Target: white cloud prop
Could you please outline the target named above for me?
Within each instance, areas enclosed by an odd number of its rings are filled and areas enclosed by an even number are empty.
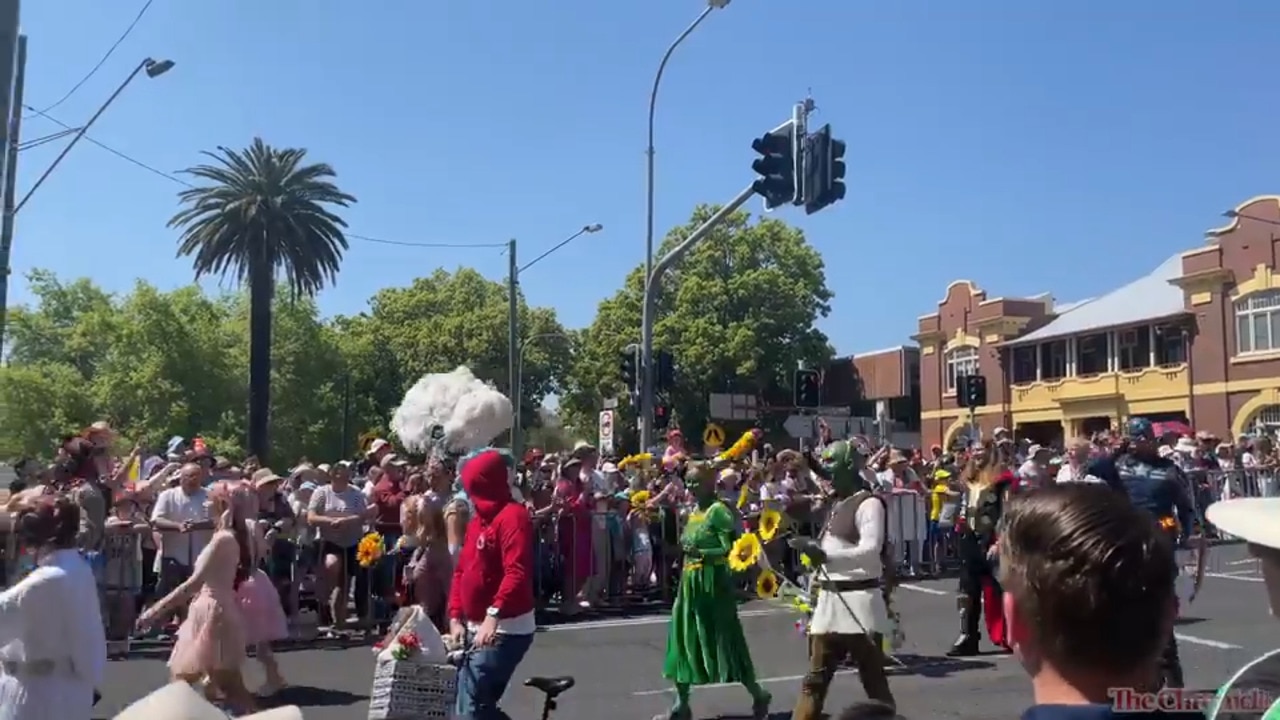
[[[422,377],[406,394],[391,421],[391,428],[405,449],[416,452],[425,452],[437,448],[443,448],[456,452],[466,452],[486,446],[511,427],[513,406],[510,400],[491,385],[478,379],[467,367],[460,367],[450,373],[431,374]]]

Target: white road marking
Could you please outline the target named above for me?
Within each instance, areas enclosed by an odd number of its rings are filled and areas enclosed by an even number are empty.
[[[1230,561],[1225,564],[1233,566],[1240,565],[1251,564],[1255,564],[1259,561],[1255,558],[1249,558],[1247,559]]]
[[[903,583],[898,585],[897,587],[907,590],[937,596],[945,596],[953,594],[953,593],[947,591],[914,584]]]
[[[670,614],[640,617],[591,621],[545,626],[539,628],[539,632],[564,632],[625,627],[656,625],[667,625],[670,621]],[[788,612],[780,608],[744,610],[738,613],[739,618],[746,618],[780,614]]]
[[[1208,572],[1204,572],[1205,577],[1259,583],[1263,582],[1263,579],[1259,577],[1249,577],[1231,574]]]
[[[797,682],[805,678],[804,674],[771,677],[758,679],[759,684],[772,684]],[[965,659],[939,659],[939,661],[907,666],[909,670],[921,669],[936,666],[943,666],[950,662],[961,662]],[[692,687],[694,691],[741,687],[740,683],[717,683]],[[664,695],[674,693],[673,689],[669,687],[661,689],[632,692],[632,695],[638,697]],[[981,655],[977,660],[986,661],[995,661],[1013,659],[1012,655],[1005,654],[1001,655]],[[855,675],[858,671],[851,669],[837,671],[836,676]],[[891,673],[893,668],[887,668]]]
[[[1215,640],[1179,633],[1174,633],[1177,640],[1182,642],[1225,650],[1230,650],[1241,649],[1242,646]]]

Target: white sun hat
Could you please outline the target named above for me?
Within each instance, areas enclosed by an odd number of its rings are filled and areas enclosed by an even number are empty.
[[[1208,521],[1223,532],[1257,545],[1271,548],[1280,549],[1280,498],[1240,498],[1215,502],[1207,508],[1206,514]]]
[[[174,682],[159,689],[133,703],[115,716],[112,720],[227,720],[227,715],[212,704],[186,682]],[[303,715],[297,706],[284,706],[242,717],[240,720],[303,720]]]

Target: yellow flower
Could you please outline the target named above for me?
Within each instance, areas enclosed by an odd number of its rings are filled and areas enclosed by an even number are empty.
[[[758,537],[753,533],[745,533],[733,544],[728,558],[731,569],[740,572],[745,570],[756,564],[761,550],[761,544]]]
[[[800,556],[800,562],[804,568],[812,568],[813,564],[811,559],[807,554],[801,553]]]
[[[771,541],[777,532],[781,524],[782,518],[781,514],[775,510],[766,510],[760,515],[758,526],[758,533],[761,540],[766,543]]]
[[[385,553],[385,545],[383,537],[374,531],[364,536],[359,542],[357,548],[357,561],[363,567],[370,567],[383,557]]]
[[[775,597],[779,589],[780,585],[778,577],[772,571],[766,570],[760,574],[756,584],[756,591],[759,598],[764,599],[769,599]]]
[[[792,600],[792,607],[799,612],[807,614],[812,612],[812,607],[802,599],[797,597]]]
[[[630,504],[637,507],[646,505],[651,498],[651,493],[647,490],[637,490],[630,497]]]

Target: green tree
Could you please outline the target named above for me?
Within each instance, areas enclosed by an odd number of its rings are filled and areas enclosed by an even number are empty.
[[[450,371],[462,365],[508,394],[508,296],[505,284],[489,280],[470,268],[461,268],[452,273],[440,269],[405,288],[382,289],[372,298],[368,312],[336,320],[334,324],[348,369],[359,431],[385,432],[390,417],[408,388],[423,374]],[[521,415],[526,428],[539,424],[538,409],[547,395],[557,391],[570,363],[574,336],[560,325],[552,309],[528,306],[520,299],[518,308],[522,354]]]
[[[213,161],[184,171],[207,184],[180,192],[179,199],[184,206],[168,223],[181,230],[178,256],[191,257],[197,278],[209,274],[233,277],[250,289],[248,450],[262,458],[267,458],[271,384],[272,314],[277,275],[282,275],[292,297],[310,297],[334,281],[348,244],[344,234],[345,222],[329,208],[351,206],[356,198],[340,191],[333,181],[337,174],[327,163],[305,164],[306,150],[293,148],[274,148],[257,137],[248,148],[238,151],[222,147],[204,154]]]
[[[833,353],[825,335],[814,324],[828,313],[832,294],[827,286],[822,258],[799,230],[771,218],[751,224],[749,214],[739,211],[728,218],[664,277],[655,328],[655,348],[672,350],[676,366],[675,386],[668,395],[676,421],[689,437],[699,437],[708,419],[708,393],[731,392],[764,396],[786,383],[798,362],[815,363],[829,360]],[[580,436],[593,437],[601,402],[608,397],[620,397],[615,430],[618,438],[635,438],[635,413],[620,382],[619,357],[626,345],[640,342],[643,266],[630,272],[622,290],[601,302],[595,320],[582,334],[560,406],[560,415],[566,426]],[[689,223],[668,233],[659,255],[680,243],[717,209],[705,205],[696,209]],[[625,439],[619,445],[630,450]]]

